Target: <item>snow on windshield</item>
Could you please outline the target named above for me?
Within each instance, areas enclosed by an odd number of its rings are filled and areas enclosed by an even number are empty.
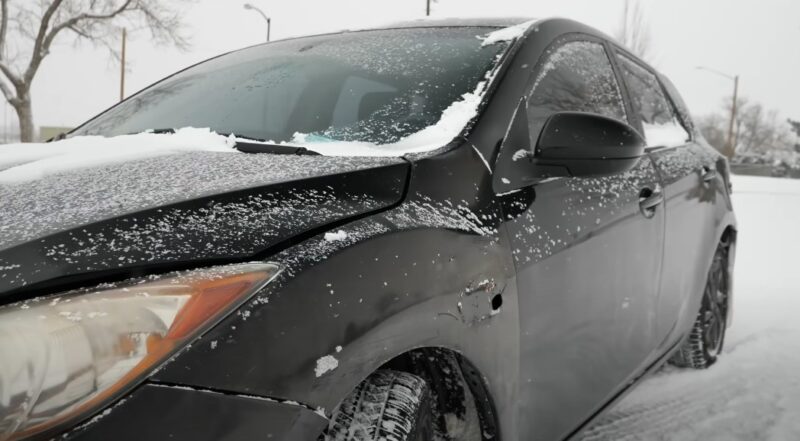
[[[477,114],[484,90],[487,82],[481,81],[474,92],[465,93],[460,100],[453,103],[444,111],[438,122],[406,137],[395,143],[378,145],[374,143],[337,141],[309,134],[296,133],[288,144],[302,146],[324,155],[333,156],[402,156],[406,154],[424,152],[442,147],[448,142],[458,136],[464,128]]]
[[[237,152],[233,148],[235,140],[216,134],[208,129],[182,128],[171,134],[144,133],[107,138],[100,136],[81,136],[48,143],[10,144],[0,148],[0,184],[11,184],[29,181],[72,170],[90,168],[153,157],[193,151],[228,152]]]

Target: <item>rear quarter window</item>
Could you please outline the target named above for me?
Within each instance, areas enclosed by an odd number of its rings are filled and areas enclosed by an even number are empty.
[[[691,137],[679,120],[671,103],[667,98],[655,74],[646,69],[626,56],[619,54],[618,59],[623,78],[628,88],[633,110],[641,121],[648,147],[684,145]]]

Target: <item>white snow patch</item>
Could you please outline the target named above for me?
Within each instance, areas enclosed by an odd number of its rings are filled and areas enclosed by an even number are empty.
[[[316,363],[315,372],[316,377],[318,378],[328,372],[333,370],[337,368],[339,363],[337,359],[331,355],[327,355],[318,359]]]
[[[486,36],[482,38],[482,46],[486,46],[502,42],[512,41],[524,35],[528,28],[536,22],[536,19],[501,29],[490,33]]]
[[[689,136],[685,129],[675,120],[670,123],[664,124],[653,124],[643,123],[643,126],[648,146],[653,147],[672,147],[684,145],[688,142]]]
[[[48,143],[11,144],[0,150],[0,184],[11,184],[35,180],[50,175],[77,169],[84,169],[154,157],[194,151],[237,152],[233,148],[235,140],[219,135],[207,128],[194,128],[188,127],[179,129],[173,134],[144,133],[107,138],[100,136],[81,136]]]
[[[525,149],[520,149],[514,153],[512,157],[512,161],[517,161],[529,156],[532,156],[531,152]]]
[[[347,239],[348,236],[346,232],[342,230],[337,230],[339,231],[325,233],[324,238],[327,241],[332,242],[337,241],[341,241]]]
[[[343,347],[341,346],[336,346],[335,350],[336,350],[337,353],[340,353],[342,351]]]

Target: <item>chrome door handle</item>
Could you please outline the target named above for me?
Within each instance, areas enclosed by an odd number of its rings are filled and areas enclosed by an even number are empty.
[[[664,200],[663,192],[658,187],[654,190],[647,188],[643,188],[640,193],[639,203],[641,212],[646,218],[652,218],[655,214],[657,208]]]
[[[702,180],[706,183],[708,183],[716,179],[717,174],[715,170],[707,166],[703,166],[701,170]]]

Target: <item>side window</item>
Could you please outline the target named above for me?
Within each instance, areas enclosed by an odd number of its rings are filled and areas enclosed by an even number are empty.
[[[530,123],[530,131],[534,145],[547,118],[555,113],[563,111],[577,111],[594,113],[626,121],[626,114],[621,92],[608,56],[602,44],[588,41],[571,41],[560,46],[547,54],[535,79],[528,102],[528,115]]]
[[[690,138],[689,134],[680,123],[671,104],[666,97],[662,88],[655,75],[624,55],[618,55],[619,62],[623,78],[627,85],[632,102],[633,109],[638,115],[641,120],[648,146],[673,146],[685,144]]]

